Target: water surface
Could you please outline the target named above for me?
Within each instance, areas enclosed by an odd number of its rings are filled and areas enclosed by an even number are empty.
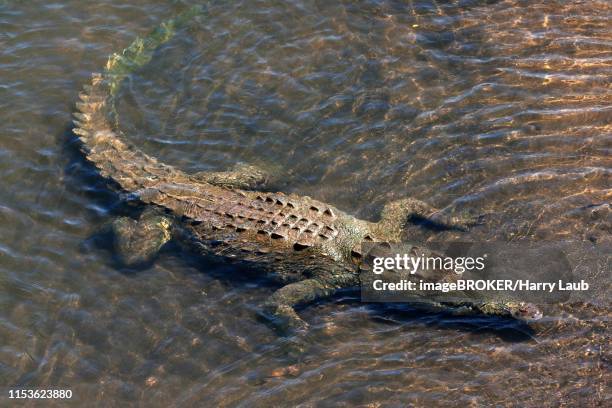
[[[610,404],[610,311],[609,282],[585,304],[545,305],[546,318],[530,327],[508,320],[425,313],[406,305],[370,305],[359,302],[359,292],[348,291],[299,311],[312,328],[303,339],[284,339],[257,318],[257,308],[276,287],[249,271],[197,259],[171,246],[150,267],[135,271],[117,266],[101,230],[115,216],[135,213],[80,159],[71,135],[70,115],[80,87],[104,65],[107,56],[189,6],[190,2],[155,2],[0,1],[0,232],[0,384],[13,388],[72,388],[74,405],[136,402],[154,406],[184,403],[211,406],[253,406],[337,404],[371,406],[498,404],[527,406],[604,405]],[[405,233],[412,239],[585,240],[601,248],[610,244],[610,150],[612,135],[612,7],[605,1],[389,1],[337,2],[260,0],[210,3],[208,13],[158,51],[153,61],[128,79],[119,97],[120,128],[145,151],[189,172],[227,168],[240,161],[273,167],[280,176],[275,182],[284,191],[310,195],[373,221],[386,201],[411,195],[450,212],[485,214],[486,223],[466,235],[409,227]],[[576,269],[602,282],[610,281],[609,257],[597,268]]]

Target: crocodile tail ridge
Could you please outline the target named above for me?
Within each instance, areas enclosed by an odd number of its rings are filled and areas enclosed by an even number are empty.
[[[138,38],[123,51],[110,56],[104,70],[100,73],[93,74],[90,83],[84,86],[83,92],[79,94],[80,101],[76,103],[76,111],[74,115],[74,132],[82,143],[82,149],[86,157],[100,171],[101,175],[114,181],[124,190],[132,192],[149,187],[171,176],[181,176],[181,172],[173,167],[160,162],[134,146],[127,140],[118,128],[115,106],[115,97],[124,79],[139,68],[149,62],[157,48],[171,39],[180,27],[184,25],[195,15],[202,13],[202,8],[195,7],[165,22],[144,38]]]

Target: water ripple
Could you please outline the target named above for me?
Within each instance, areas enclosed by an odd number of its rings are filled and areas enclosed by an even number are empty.
[[[75,404],[97,404],[170,406],[182,403],[212,406],[352,405],[594,405],[605,401],[609,362],[609,294],[598,294],[587,304],[547,305],[546,318],[529,328],[512,321],[425,313],[406,305],[365,305],[354,292],[301,310],[312,330],[300,338],[283,338],[257,319],[258,308],[275,287],[243,270],[167,250],[145,270],[126,270],[116,267],[103,228],[114,215],[134,215],[81,158],[70,141],[70,115],[80,87],[108,56],[185,6],[187,2],[103,0],[92,4],[70,0],[45,2],[0,1],[0,95],[0,311],[0,379],[11,386],[25,388],[73,388]],[[529,2],[516,0],[317,2],[307,0],[210,2],[208,15],[159,50],[154,61],[128,79],[119,98],[120,125],[132,141],[153,155],[187,170],[224,169],[240,161],[274,164],[287,190],[320,198],[371,220],[388,200],[413,195],[443,209],[486,215],[487,224],[471,231],[473,239],[583,239],[598,243],[610,242],[610,162],[612,131],[610,2],[602,0]],[[576,254],[576,274],[591,274],[601,282],[609,278],[609,263],[592,268]],[[457,232],[437,234],[414,227],[407,230],[413,240],[466,238]]]

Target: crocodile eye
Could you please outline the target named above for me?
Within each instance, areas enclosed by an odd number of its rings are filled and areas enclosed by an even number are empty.
[[[535,305],[528,303],[521,303],[516,309],[515,317],[526,320],[537,320],[542,317],[542,313]]]

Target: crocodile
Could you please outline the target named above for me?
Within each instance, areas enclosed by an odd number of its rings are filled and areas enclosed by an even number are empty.
[[[272,294],[263,306],[264,314],[285,328],[298,329],[308,326],[295,311],[295,306],[331,295],[339,289],[360,285],[359,273],[364,257],[361,248],[362,242],[399,242],[406,222],[417,216],[448,228],[467,228],[470,223],[459,217],[448,216],[419,200],[407,198],[388,203],[382,211],[380,222],[372,222],[356,218],[328,204],[307,196],[266,191],[267,174],[257,167],[241,164],[228,171],[189,174],[148,155],[129,142],[119,128],[115,104],[115,98],[123,80],[136,69],[146,64],[160,45],[170,40],[176,31],[195,14],[192,10],[164,23],[145,38],[135,40],[124,52],[111,55],[103,72],[92,74],[91,82],[84,86],[77,102],[73,129],[85,158],[121,191],[147,208],[137,220],[125,216],[112,222],[117,254],[126,265],[147,262],[169,241],[176,238],[188,243],[199,252],[253,265],[280,281],[282,286]],[[518,302],[476,301],[469,304],[469,308],[476,312],[529,320],[542,315],[534,305]]]

